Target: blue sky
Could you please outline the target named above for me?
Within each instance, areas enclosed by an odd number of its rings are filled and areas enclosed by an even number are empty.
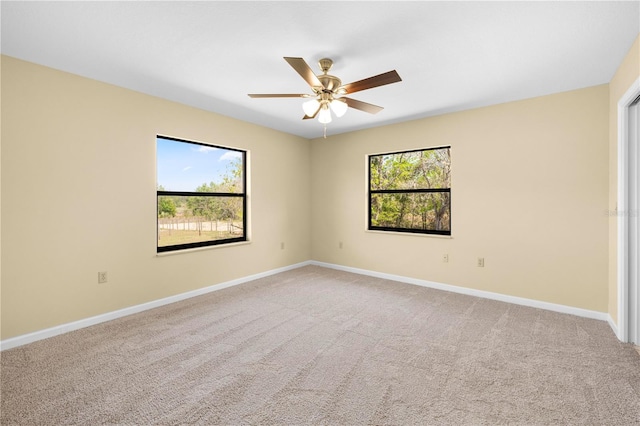
[[[197,187],[204,183],[215,182],[220,182],[232,160],[241,156],[240,152],[231,150],[165,139],[158,136],[157,141],[157,184],[163,186],[165,190],[178,191],[195,191]]]

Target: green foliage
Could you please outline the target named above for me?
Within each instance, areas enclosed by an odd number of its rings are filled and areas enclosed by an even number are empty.
[[[410,229],[439,230],[449,230],[450,202],[450,194],[446,192],[406,192],[406,190],[433,190],[450,188],[450,150],[446,148],[370,156],[370,187],[371,191],[382,190],[398,190],[402,192],[373,193],[371,200],[371,222],[373,226]]]
[[[175,217],[177,209],[176,205],[172,197],[166,196],[161,196],[158,200],[158,217]]]
[[[371,189],[375,190],[388,189],[427,189],[450,188],[450,153],[448,148],[421,151],[416,151],[393,154],[386,154],[370,157]]]

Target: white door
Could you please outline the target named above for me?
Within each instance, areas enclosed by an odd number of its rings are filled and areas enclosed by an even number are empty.
[[[640,160],[640,98],[637,98],[629,108],[629,114],[628,153],[629,157],[628,168],[628,207],[624,213],[628,220],[628,257],[629,261],[628,278],[628,314],[629,336],[630,342],[640,345],[640,286],[638,269],[639,257],[639,236],[639,218],[640,212],[639,208],[640,178],[639,168]]]
[[[639,270],[640,258],[640,119],[640,76],[618,101],[618,159],[617,229],[617,261],[618,317],[616,333],[621,341],[634,343],[640,346],[640,275]]]

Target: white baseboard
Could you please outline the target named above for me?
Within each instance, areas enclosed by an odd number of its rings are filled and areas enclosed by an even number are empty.
[[[310,260],[303,262],[244,277],[176,295],[103,314],[72,322],[0,341],[0,351],[13,348],[44,339],[101,323],[180,301],[251,281],[311,264]]]
[[[364,275],[406,283],[440,290],[484,298],[525,306],[599,320],[606,321],[613,327],[613,324],[608,313],[589,310],[563,305],[496,293],[440,283],[390,274],[356,268],[316,261],[311,261],[310,264],[323,267]],[[618,329],[614,327],[614,332]]]
[[[589,310],[568,306],[473,289],[385,273],[311,260],[236,279],[180,294],[103,314],[0,341],[0,351],[16,347],[108,321],[198,296],[272,275],[309,265],[313,265],[369,276],[401,282],[445,291],[462,294],[552,311],[605,321],[609,324],[618,338],[618,329],[614,321],[608,313]]]

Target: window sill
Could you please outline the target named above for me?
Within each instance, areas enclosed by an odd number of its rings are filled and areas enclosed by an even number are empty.
[[[434,238],[441,239],[453,239],[453,236],[449,235],[427,234],[422,233],[404,232],[385,231],[377,230],[372,230],[366,229],[365,232],[369,233],[389,235],[397,235],[406,236]]]

